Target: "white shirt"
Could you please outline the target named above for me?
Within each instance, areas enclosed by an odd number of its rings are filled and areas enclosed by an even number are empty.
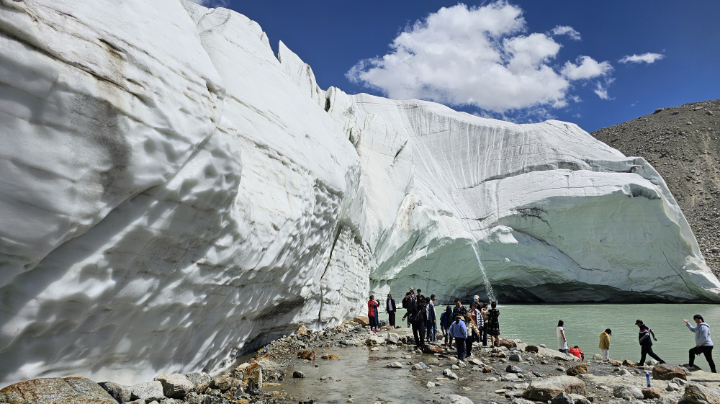
[[[568,347],[567,342],[565,338],[563,338],[564,328],[558,325],[557,329],[558,349],[568,349]]]

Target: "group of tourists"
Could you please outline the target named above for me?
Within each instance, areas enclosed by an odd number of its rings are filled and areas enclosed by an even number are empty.
[[[683,365],[693,369],[699,369],[694,363],[696,356],[703,354],[709,365],[712,373],[716,373],[716,368],[712,356],[713,344],[710,335],[710,328],[701,315],[697,314],[692,318],[697,326],[692,326],[687,319],[683,319],[689,330],[695,334],[695,346],[689,350],[689,362]],[[638,319],[634,324],[639,327],[638,340],[641,347],[641,356],[637,366],[643,366],[647,357],[649,356],[657,361],[661,364],[666,363],[658,355],[653,352],[653,341],[658,341],[652,329],[647,326],[642,320]],[[568,349],[567,340],[564,329],[564,321],[560,320],[556,329],[557,333],[558,347],[560,352],[572,354],[584,360],[584,355],[578,346]],[[600,334],[599,348],[601,349],[603,360],[609,360],[610,338],[613,332],[608,328]]]
[[[458,359],[463,362],[466,356],[472,356],[472,347],[474,342],[482,343],[483,346],[487,346],[489,336],[491,346],[499,346],[499,313],[496,302],[492,302],[488,310],[488,303],[481,303],[477,294],[469,307],[465,307],[459,299],[455,299],[454,306],[447,306],[445,310],[440,317],[440,325],[443,336],[443,346],[449,349],[457,349]],[[412,328],[415,345],[421,349],[428,342],[437,342],[438,331],[435,309],[436,296],[432,294],[428,297],[424,296],[421,289],[410,288],[401,302],[402,308],[408,310],[401,320],[407,320],[408,326]],[[368,314],[371,330],[376,333],[379,325],[378,312],[379,304],[372,294],[368,303]],[[388,293],[385,308],[389,318],[389,326],[394,329],[397,325],[395,316],[398,308],[392,296]]]

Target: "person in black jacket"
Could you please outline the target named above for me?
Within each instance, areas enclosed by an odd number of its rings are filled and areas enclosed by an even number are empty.
[[[463,319],[467,313],[468,313],[467,308],[463,306],[460,300],[461,299],[455,299],[455,307],[453,310],[453,318],[458,318],[456,317],[461,316]]]
[[[395,302],[390,293],[387,295],[386,306],[386,310],[389,316],[389,324],[392,330],[395,328],[395,314],[397,310]]]
[[[425,335],[427,328],[427,322],[428,318],[427,309],[427,301],[424,297],[418,298],[417,314],[416,312],[415,320],[412,324],[413,333],[417,348],[422,348],[425,343]]]

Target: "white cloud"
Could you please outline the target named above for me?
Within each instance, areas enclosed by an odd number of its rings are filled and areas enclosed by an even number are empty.
[[[614,80],[613,78],[606,78],[604,83],[598,82],[596,83],[596,87],[594,90],[595,94],[600,98],[604,100],[608,100],[613,99],[608,95],[607,88]]]
[[[579,32],[569,26],[560,26],[558,25],[551,31],[553,35],[566,35],[571,38],[570,39],[578,41],[581,40],[581,36]]]
[[[188,0],[190,1],[203,6],[212,8],[217,7],[223,7],[227,6],[228,2],[227,0]]]
[[[393,40],[390,52],[381,57],[361,60],[345,74],[352,81],[381,91],[392,99],[426,99],[453,105],[473,105],[488,111],[499,113],[533,107],[547,107],[558,108],[567,106],[572,80],[590,79],[606,75],[613,68],[606,62],[599,63],[586,56],[578,59],[578,65],[565,66],[562,73],[550,66],[562,46],[551,37],[542,33],[526,33],[526,25],[521,9],[504,1],[497,1],[481,7],[469,7],[463,4],[441,9],[408,27]]]
[[[579,80],[595,78],[609,74],[613,69],[609,62],[605,61],[600,63],[588,56],[581,56],[576,59],[577,65],[571,62],[567,61],[561,71],[562,75],[572,80]]]
[[[653,63],[658,60],[663,59],[665,56],[661,54],[653,53],[646,53],[641,55],[636,55],[636,54],[625,56],[618,61],[621,63],[641,63],[643,62],[649,64]]]

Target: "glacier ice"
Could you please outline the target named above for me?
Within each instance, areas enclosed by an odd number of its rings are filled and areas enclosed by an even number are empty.
[[[0,385],[34,377],[76,375],[130,384],[159,374],[228,367],[237,353],[294,330],[300,322],[317,329],[357,315],[369,292],[401,294],[409,285],[433,291],[442,300],[485,292],[471,244],[475,239],[490,281],[504,301],[631,301],[636,300],[717,301],[720,284],[707,268],[689,226],[661,177],[643,158],[624,156],[572,124],[555,121],[524,125],[480,118],[425,101],[395,101],[363,94],[349,95],[336,88],[320,89],[311,68],[281,42],[276,56],[259,24],[231,10],[205,8],[186,0],[126,1],[97,4],[75,0],[0,1],[0,121],[2,186],[0,197]]]

